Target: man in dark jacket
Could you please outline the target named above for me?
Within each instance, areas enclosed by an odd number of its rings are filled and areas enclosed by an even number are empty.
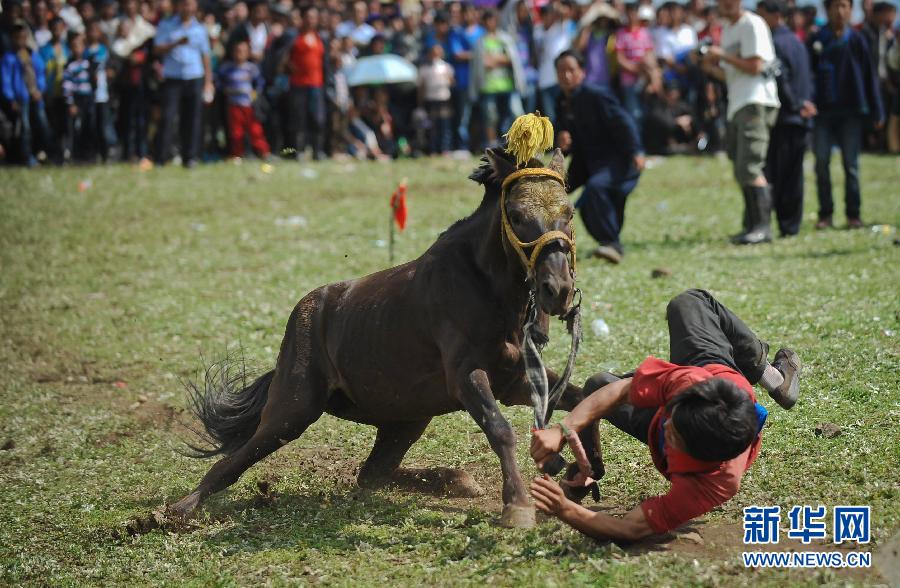
[[[624,252],[619,237],[624,221],[624,211],[626,199],[636,186],[645,162],[640,137],[634,120],[621,106],[616,98],[607,90],[584,83],[585,74],[583,57],[572,51],[564,51],[555,60],[561,94],[557,101],[557,114],[558,146],[573,157],[568,172],[569,191],[573,191],[582,186],[584,190],[576,205],[580,210],[587,231],[600,243],[593,256],[618,264]]]
[[[816,171],[819,205],[817,229],[825,229],[833,226],[832,216],[834,207],[830,174],[831,147],[836,143],[840,147],[845,176],[846,215],[849,228],[861,228],[863,224],[860,218],[861,199],[859,181],[859,160],[864,124],[869,120],[877,130],[884,124],[884,112],[875,67],[867,44],[863,36],[850,27],[852,0],[825,0],[824,4],[828,15],[828,23],[809,39],[808,44],[814,78],[814,100],[818,113],[815,121],[813,147],[816,159]]]
[[[789,236],[798,234],[802,218],[804,187],[803,164],[811,118],[815,113],[815,107],[812,103],[812,82],[808,55],[805,47],[791,30],[784,23],[785,4],[780,0],[762,0],[757,7],[757,12],[771,28],[776,55],[780,62],[780,72],[777,77],[778,91],[781,106],[776,123],[772,130],[766,159],[765,174],[772,189],[773,202],[781,236]]]

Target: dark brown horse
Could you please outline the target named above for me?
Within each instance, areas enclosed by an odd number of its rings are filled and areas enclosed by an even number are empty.
[[[210,384],[194,394],[195,410],[214,445],[204,455],[224,454],[193,491],[168,509],[173,514],[186,517],[207,497],[233,484],[250,466],[299,436],[324,413],[378,427],[374,447],[359,471],[358,483],[366,488],[383,484],[396,477],[401,460],[434,416],[465,409],[481,428],[499,457],[503,478],[503,526],[530,526],[535,515],[515,459],[516,435],[496,404],[530,405],[530,391],[521,354],[522,327],[530,290],[534,289],[545,329],[550,315],[563,315],[572,303],[574,276],[568,256],[572,241],[572,209],[563,184],[564,162],[559,149],[554,153],[548,174],[522,172],[505,150],[490,150],[470,178],[484,186],[485,194],[475,213],[451,226],[419,259],[359,279],[330,284],[314,290],[298,302],[289,319],[275,369],[238,392]],[[581,434],[597,478],[603,473],[596,427]],[[582,398],[581,389],[569,385],[558,406],[569,411]],[[540,240],[537,251],[523,251],[504,229],[501,202],[510,228],[518,243]],[[525,167],[546,169],[539,161],[532,159]]]

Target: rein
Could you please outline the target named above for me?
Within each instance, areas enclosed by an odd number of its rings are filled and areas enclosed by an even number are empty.
[[[522,353],[527,377],[531,390],[535,430],[546,428],[548,420],[568,385],[583,335],[581,316],[581,291],[576,288],[578,300],[560,320],[565,321],[567,330],[571,337],[570,350],[565,367],[554,386],[550,390],[546,369],[542,360],[542,351],[548,341],[547,335],[540,330],[537,323],[538,311],[533,279],[536,264],[542,250],[547,244],[559,240],[567,244],[571,255],[570,271],[574,280],[576,273],[576,247],[574,238],[558,230],[546,232],[532,242],[522,242],[515,233],[506,213],[506,198],[510,184],[521,177],[532,176],[552,177],[565,187],[565,181],[559,173],[547,168],[523,168],[512,173],[503,180],[500,201],[503,230],[502,236],[516,252],[527,274],[527,281],[531,282],[523,332]],[[583,487],[595,484],[591,476],[593,472],[585,451],[577,435],[570,431],[565,437],[576,459],[578,471],[572,480],[564,480],[563,484],[572,487]],[[542,468],[545,473],[556,475],[566,467],[566,461],[558,454],[544,463]],[[530,256],[526,255],[524,249],[529,247],[533,248]]]

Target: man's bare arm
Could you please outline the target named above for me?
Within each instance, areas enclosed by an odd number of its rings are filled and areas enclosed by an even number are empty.
[[[654,534],[640,506],[638,506],[621,518],[589,510],[573,502],[565,497],[560,486],[551,478],[545,476],[534,479],[530,487],[531,493],[537,507],[541,511],[554,516],[581,532],[597,539],[636,541]]]

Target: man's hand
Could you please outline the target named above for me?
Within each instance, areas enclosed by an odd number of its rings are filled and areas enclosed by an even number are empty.
[[[36,89],[30,92],[30,97],[32,102],[38,102],[42,100],[42,95],[40,91]]]
[[[807,119],[816,116],[818,113],[815,104],[808,100],[804,101],[799,112],[800,116]]]
[[[557,145],[563,152],[567,152],[571,149],[572,141],[571,135],[569,131],[563,130],[557,134]]]
[[[533,498],[538,509],[543,512],[555,516],[559,516],[571,503],[565,496],[562,489],[556,481],[545,474],[541,477],[535,477],[530,486],[530,491]]]
[[[560,426],[554,426],[546,429],[534,430],[532,433],[532,440],[530,452],[539,469],[541,468],[546,460],[561,451],[565,440]]]
[[[724,53],[721,47],[717,45],[710,45],[703,56],[701,61],[705,64],[709,64],[713,65],[717,64],[724,54]]]
[[[74,117],[78,115],[78,108],[76,105],[72,104],[73,105],[69,105],[69,112],[70,116]]]
[[[634,167],[639,171],[644,171],[646,164],[646,157],[642,154],[636,154],[633,159]]]

